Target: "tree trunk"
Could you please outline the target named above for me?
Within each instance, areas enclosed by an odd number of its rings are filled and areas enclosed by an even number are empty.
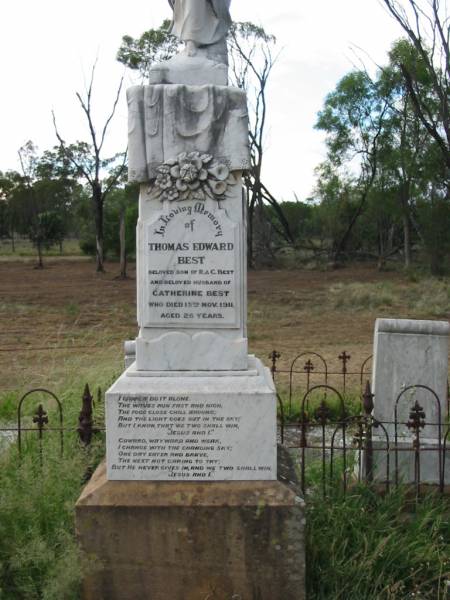
[[[38,242],[37,244],[38,258],[38,263],[37,267],[38,269],[42,269],[44,268],[42,254],[42,250],[41,243]]]
[[[409,198],[410,194],[410,182],[405,180],[401,187],[401,201],[403,216],[402,215],[403,227],[404,249],[404,265],[406,269],[409,269],[411,265],[411,226],[409,214],[410,212]]]
[[[411,265],[411,230],[410,221],[408,215],[404,213],[403,218],[403,226],[404,248],[404,263],[405,269],[409,269]]]
[[[11,234],[11,242],[12,252],[15,253],[15,238],[14,229],[12,229]]]
[[[96,234],[96,268],[97,272],[104,272],[104,247],[103,224],[103,196],[100,182],[95,182],[92,188],[92,198],[94,207]]]
[[[127,279],[127,266],[126,243],[126,233],[125,229],[126,219],[125,220],[126,212],[124,206],[120,212],[119,241],[120,239],[120,279]]]
[[[248,206],[247,219],[247,261],[248,269],[250,270],[254,268],[253,236],[255,199],[252,192],[252,197],[250,201]]]
[[[384,271],[386,263],[385,252],[383,233],[383,229],[382,224],[378,221],[378,258],[377,265],[378,271]]]

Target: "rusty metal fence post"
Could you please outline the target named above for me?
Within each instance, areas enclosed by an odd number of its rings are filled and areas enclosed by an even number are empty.
[[[373,450],[372,427],[372,414],[374,407],[374,395],[371,390],[370,382],[367,381],[365,390],[363,396],[363,407],[365,419],[365,426],[364,471],[365,478],[369,483],[373,483]]]
[[[94,434],[98,433],[98,429],[94,428],[93,411],[93,397],[90,392],[89,385],[86,383],[82,399],[82,408],[78,417],[79,425],[77,430],[81,442],[86,446],[90,445]]]

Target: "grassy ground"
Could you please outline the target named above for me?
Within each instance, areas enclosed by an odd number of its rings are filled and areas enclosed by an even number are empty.
[[[383,497],[366,487],[353,488],[345,498],[339,491],[324,499],[319,487],[311,489],[307,504],[307,600],[448,600],[450,596],[450,500],[430,494],[418,503],[411,503],[401,489]]]
[[[30,240],[26,238],[18,238],[14,243],[14,249],[10,240],[0,239],[0,261],[12,260],[15,261],[22,258],[36,259],[37,254],[36,250]],[[46,257],[67,257],[80,256],[80,250],[79,241],[75,239],[68,239],[63,242],[61,249],[58,244],[49,249],[43,252],[44,262]]]
[[[118,264],[109,264],[105,275],[97,275],[92,262],[76,259],[48,260],[45,270],[34,270],[32,263],[12,261],[0,262],[0,354],[5,368],[0,375],[0,393],[21,391],[42,384],[61,390],[72,372],[82,382],[97,369],[109,368],[112,374],[121,367],[123,341],[136,336],[135,302],[135,271],[130,267],[130,280],[117,280]],[[339,372],[343,366],[337,356],[345,349],[350,356],[348,371],[359,373],[361,364],[372,352],[373,325],[376,317],[450,318],[450,281],[423,279],[415,281],[399,272],[379,273],[372,267],[357,267],[330,272],[288,271],[270,271],[249,273],[249,318],[248,322],[250,350],[269,363],[268,355],[275,348],[281,353],[279,369],[287,369],[295,356],[306,351],[314,351],[326,356],[330,372]],[[359,376],[349,380],[349,387],[359,386]],[[287,379],[280,375],[279,382],[281,388],[286,387]],[[320,375],[313,375],[312,383],[321,381]]]
[[[107,274],[97,275],[91,262],[75,258],[47,258],[45,270],[34,270],[32,261],[0,260],[0,422],[14,422],[18,398],[28,389],[38,386],[54,390],[63,401],[66,426],[75,427],[85,382],[104,391],[123,368],[123,341],[136,336],[135,309],[135,272],[131,267],[129,281],[117,280],[118,265],[107,265]],[[350,356],[347,388],[357,398],[359,391],[359,366],[372,352],[373,323],[376,317],[450,318],[450,282],[412,277],[398,272],[380,273],[371,267],[355,267],[331,272],[297,271],[268,271],[249,274],[249,349],[270,364],[269,355],[274,348],[281,352],[277,385],[286,397],[289,382],[285,371],[297,355],[310,350],[325,355],[331,372],[340,373],[343,363],[337,358],[344,349]],[[381,499],[363,490],[351,494],[347,500],[338,495],[325,500],[312,489],[308,504],[308,580],[310,600],[447,599],[450,551],[449,508],[441,500],[431,499],[411,516],[405,517],[401,498]],[[95,465],[105,451],[101,435],[89,455],[80,448],[75,435],[67,435],[64,458],[59,457],[58,437],[48,435],[43,467],[39,466],[36,436],[27,439],[23,459],[19,462],[15,446],[0,454],[0,600],[76,600],[82,571],[93,566],[83,562],[74,540],[73,511],[87,466]],[[24,409],[28,420],[39,398],[33,398]],[[342,386],[342,375],[330,375],[330,383]],[[96,406],[96,419],[102,423],[102,404]],[[316,366],[311,383],[322,381]],[[295,375],[294,386],[305,380],[305,375]],[[55,407],[50,404],[50,419],[56,419]],[[303,370],[303,357],[297,365]]]

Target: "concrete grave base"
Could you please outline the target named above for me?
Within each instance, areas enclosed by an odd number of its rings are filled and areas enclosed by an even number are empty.
[[[76,504],[76,524],[79,541],[85,553],[99,560],[99,569],[84,580],[83,600],[303,600],[305,596],[304,584],[305,570],[304,541],[305,509],[287,455],[279,450],[279,480],[275,481],[192,483],[194,482],[107,481],[105,463],[100,465]]]
[[[441,480],[440,473],[443,468],[444,482],[450,482],[450,448],[446,447],[444,454],[444,441],[440,446],[438,440],[423,438],[421,442],[419,455],[420,473],[420,483],[432,486],[438,486]],[[374,481],[386,483],[388,470],[387,465],[387,459],[389,454],[389,480],[391,484],[396,482],[396,451],[392,448],[387,452],[386,440],[378,436],[374,436],[372,443],[373,449],[373,473]],[[413,449],[413,438],[402,437],[398,438],[397,466],[398,470],[398,482],[404,484],[413,484],[416,480],[416,473],[415,469],[416,455]],[[364,474],[364,452],[361,463],[361,473]],[[439,454],[441,454],[442,462],[439,462]],[[391,445],[394,446],[394,440],[391,440]]]

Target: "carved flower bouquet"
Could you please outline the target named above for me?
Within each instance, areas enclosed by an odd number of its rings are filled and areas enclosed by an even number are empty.
[[[236,179],[227,166],[214,160],[213,155],[196,152],[184,152],[178,155],[176,159],[166,160],[157,170],[158,174],[151,188],[151,196],[162,201],[177,202],[188,200],[197,201],[204,201],[208,198],[218,201],[225,200],[229,187],[236,183]]]

